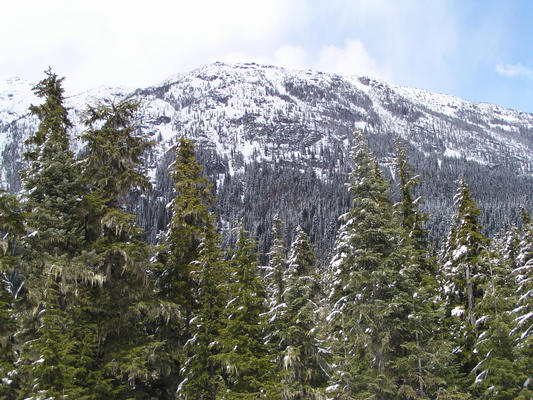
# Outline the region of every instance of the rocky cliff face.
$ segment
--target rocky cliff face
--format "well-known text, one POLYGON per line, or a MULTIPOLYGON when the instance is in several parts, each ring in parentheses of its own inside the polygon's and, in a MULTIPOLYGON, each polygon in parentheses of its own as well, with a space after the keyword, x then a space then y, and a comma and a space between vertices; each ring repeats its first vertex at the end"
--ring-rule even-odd
MULTIPOLYGON (((297 224, 301 224, 310 235, 320 256, 325 258, 334 238, 338 216, 349 206, 349 197, 344 186, 350 166, 349 152, 355 128, 365 134, 387 177, 394 181, 393 159, 398 138, 406 145, 409 160, 424 180, 419 190, 424 199, 424 209, 432 215, 428 227, 432 238, 437 241, 445 234, 458 177, 465 176, 484 212, 482 222, 492 234, 505 224, 517 221, 520 207, 533 208, 533 115, 486 104, 474 104, 454 97, 401 87, 364 77, 348 77, 311 71, 294 71, 253 64, 230 65, 215 63, 175 77, 159 85, 143 89, 103 88, 67 98, 75 126, 72 131, 74 149, 79 152, 81 144, 76 138, 83 128, 79 120, 85 105, 100 97, 134 98, 140 101, 139 129, 157 142, 145 159, 147 171, 155 186, 151 195, 136 199, 140 218, 152 242, 168 220, 165 206, 172 196, 172 187, 167 170, 174 156, 170 150, 181 135, 196 139, 199 159, 217 188, 219 221, 227 245, 233 240, 229 230, 237 219, 244 217, 246 225, 258 235, 263 250, 269 246, 271 220, 277 212, 284 218, 289 241, 297 224)), ((36 102, 27 83, 16 79, 0 82, 0 183, 5 189, 21 190, 17 172, 22 166, 23 141, 36 127, 37 121, 27 115, 27 106, 36 102)))

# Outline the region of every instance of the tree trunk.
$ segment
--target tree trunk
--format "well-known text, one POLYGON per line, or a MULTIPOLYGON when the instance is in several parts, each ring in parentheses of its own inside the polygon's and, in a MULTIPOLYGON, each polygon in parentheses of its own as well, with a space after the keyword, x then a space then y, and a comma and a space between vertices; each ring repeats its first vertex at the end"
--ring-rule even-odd
POLYGON ((471 275, 471 268, 470 264, 466 264, 466 281, 468 301, 468 318, 471 325, 473 327, 475 326, 474 305, 474 300, 473 287, 471 275))
MULTIPOLYGON (((418 360, 419 383, 419 394, 423 397, 425 397, 423 381, 422 376, 422 361, 419 355, 418 358, 417 356, 418 360)), ((420 349, 419 334, 417 330, 415 333, 416 342, 417 346, 417 350, 419 350, 420 349)))

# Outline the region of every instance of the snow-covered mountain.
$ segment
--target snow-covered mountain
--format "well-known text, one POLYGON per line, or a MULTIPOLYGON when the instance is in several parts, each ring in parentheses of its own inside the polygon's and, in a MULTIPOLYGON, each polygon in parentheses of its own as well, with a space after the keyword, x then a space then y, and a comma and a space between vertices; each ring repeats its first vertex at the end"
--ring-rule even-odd
MULTIPOLYGON (((200 160, 206 167, 208 175, 217 183, 221 226, 231 225, 233 219, 244 215, 258 235, 263 246, 268 246, 270 222, 275 211, 283 213, 288 231, 293 232, 295 224, 303 224, 322 253, 326 253, 336 228, 336 218, 348 205, 349 199, 343 186, 349 170, 349 151, 354 129, 363 131, 386 173, 393 179, 392 162, 398 137, 406 144, 410 161, 425 180, 420 189, 425 198, 425 206, 432 218, 430 229, 434 238, 442 237, 450 211, 457 178, 464 174, 485 213, 485 223, 491 232, 516 219, 521 205, 531 208, 533 188, 533 115, 488 104, 475 104, 450 96, 396 86, 386 82, 364 77, 347 77, 313 71, 296 71, 254 64, 231 65, 216 63, 174 77, 156 86, 140 89, 101 88, 67 98, 74 124, 72 134, 74 139, 83 129, 79 119, 86 104, 102 97, 135 98, 141 102, 139 128, 158 143, 146 157, 147 172, 154 183, 154 193, 141 201, 142 219, 152 238, 166 220, 164 205, 171 196, 171 186, 166 170, 173 156, 169 150, 182 134, 197 140, 200 160)), ((27 115, 27 107, 35 100, 28 83, 15 79, 0 81, 0 183, 5 188, 17 191, 21 187, 16 172, 22 167, 23 140, 35 129, 37 121, 27 115)), ((80 142, 73 140, 73 148, 79 150, 80 142)))

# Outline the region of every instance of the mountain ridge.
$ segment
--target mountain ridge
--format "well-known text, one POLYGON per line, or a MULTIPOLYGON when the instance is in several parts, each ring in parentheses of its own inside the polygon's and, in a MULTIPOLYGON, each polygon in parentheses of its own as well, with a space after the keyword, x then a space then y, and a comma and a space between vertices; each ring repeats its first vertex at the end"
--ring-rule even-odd
MULTIPOLYGON (((410 162, 424 179, 419 190, 425 199, 424 210, 431 214, 430 234, 437 243, 445 232, 450 217, 456 180, 463 175, 469 180, 484 212, 490 233, 495 233, 505 225, 517 221, 520 207, 531 208, 533 188, 533 115, 484 103, 472 103, 453 96, 402 87, 368 77, 348 77, 309 70, 298 71, 249 63, 232 65, 216 63, 170 77, 160 84, 133 90, 118 88, 101 88, 65 98, 74 124, 72 147, 78 153, 82 145, 77 139, 83 128, 81 122, 84 106, 97 98, 134 99, 140 102, 138 129, 157 143, 145 159, 145 166, 154 186, 153 194, 139 199, 140 218, 152 242, 169 218, 164 206, 173 195, 167 168, 174 158, 170 150, 181 135, 196 139, 199 159, 217 188, 219 224, 227 230, 234 220, 243 216, 265 250, 270 244, 269 230, 274 211, 282 210, 290 238, 297 224, 302 224, 323 256, 327 253, 337 225, 336 218, 349 206, 349 197, 344 187, 350 168, 349 154, 355 129, 362 130, 388 179, 394 180, 394 157, 397 140, 404 142, 410 162)), ((16 173, 23 165, 24 139, 36 128, 37 122, 33 117, 16 113, 23 108, 19 101, 16 109, 7 107, 0 101, 0 151, 2 162, 0 181, 4 188, 16 191, 21 187, 16 173)), ((0 100, 15 101, 16 94, 0 90, 0 100)))

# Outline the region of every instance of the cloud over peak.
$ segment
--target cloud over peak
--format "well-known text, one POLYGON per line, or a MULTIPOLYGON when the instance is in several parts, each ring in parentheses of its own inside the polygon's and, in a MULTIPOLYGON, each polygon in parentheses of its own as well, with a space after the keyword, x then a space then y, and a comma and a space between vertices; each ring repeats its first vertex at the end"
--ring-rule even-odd
POLYGON ((511 78, 521 77, 525 77, 533 80, 533 70, 527 67, 526 67, 519 63, 515 64, 499 64, 496 66, 496 70, 500 75, 511 78))

